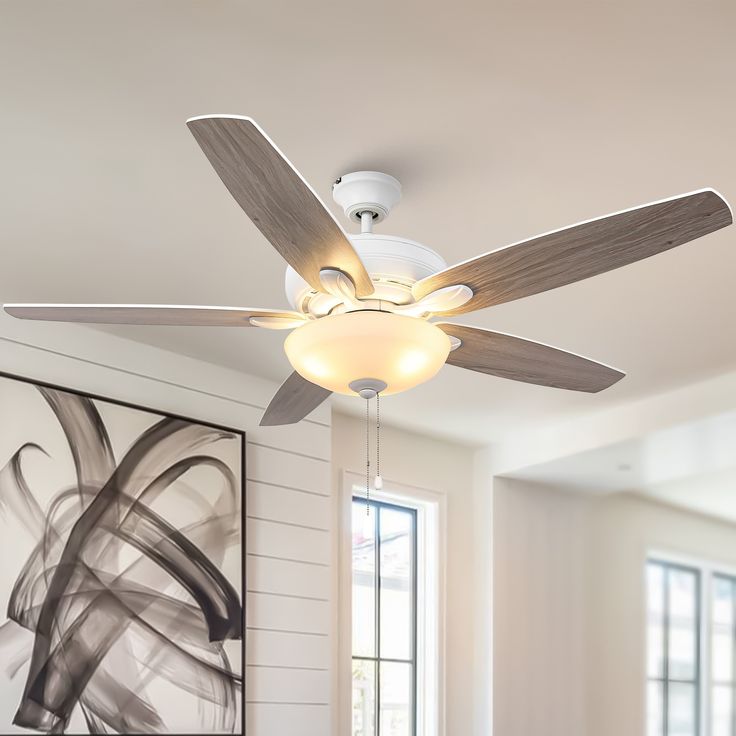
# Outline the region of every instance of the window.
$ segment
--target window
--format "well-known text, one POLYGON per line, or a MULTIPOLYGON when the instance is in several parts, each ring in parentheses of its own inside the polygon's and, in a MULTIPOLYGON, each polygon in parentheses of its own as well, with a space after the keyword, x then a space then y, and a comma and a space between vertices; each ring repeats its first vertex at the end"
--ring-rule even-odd
POLYGON ((647 567, 647 701, 647 736, 698 736, 700 732, 700 572, 696 569, 661 561, 650 561, 647 567))
POLYGON ((711 588, 711 649, 710 653, 711 669, 711 736, 736 736, 736 725, 734 703, 734 695, 736 687, 736 679, 734 673, 734 653, 736 646, 735 628, 736 624, 736 578, 714 573, 711 588))
POLYGON ((365 499, 355 498, 352 503, 352 679, 353 687, 352 736, 415 736, 417 729, 417 509, 380 501, 371 501, 367 512, 365 499))

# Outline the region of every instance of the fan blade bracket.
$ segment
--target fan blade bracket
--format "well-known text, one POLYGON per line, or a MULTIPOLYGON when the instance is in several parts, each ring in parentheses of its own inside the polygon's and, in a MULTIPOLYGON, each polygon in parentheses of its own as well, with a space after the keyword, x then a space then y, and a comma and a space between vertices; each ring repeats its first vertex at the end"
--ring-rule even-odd
POLYGON ((471 300, 474 295, 473 290, 465 284, 455 284, 434 290, 411 304, 398 307, 393 310, 395 313, 418 317, 430 314, 442 314, 460 308, 471 300))
POLYGON ((250 325, 261 328, 276 330, 288 330, 297 328, 303 325, 308 320, 305 318, 298 318, 271 316, 254 316, 249 318, 250 325))
POLYGON ((339 269, 327 268, 322 268, 319 274, 320 281, 323 291, 339 299, 347 305, 353 308, 360 308, 361 304, 356 295, 355 285, 351 277, 347 274, 339 269))

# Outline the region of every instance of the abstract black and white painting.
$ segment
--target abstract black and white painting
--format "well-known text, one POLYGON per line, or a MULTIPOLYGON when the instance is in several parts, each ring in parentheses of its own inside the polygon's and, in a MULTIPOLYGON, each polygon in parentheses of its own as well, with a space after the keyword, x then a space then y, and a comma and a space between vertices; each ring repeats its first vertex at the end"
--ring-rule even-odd
POLYGON ((160 733, 165 734, 244 733, 243 663, 244 659, 243 571, 244 435, 239 432, 0 374, 0 734, 30 733, 107 734, 160 733))

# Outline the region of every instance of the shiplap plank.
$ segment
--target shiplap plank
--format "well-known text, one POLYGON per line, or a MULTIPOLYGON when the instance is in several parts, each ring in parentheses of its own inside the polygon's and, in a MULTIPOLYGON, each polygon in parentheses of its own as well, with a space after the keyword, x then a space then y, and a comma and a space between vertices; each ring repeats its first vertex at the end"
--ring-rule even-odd
POLYGON ((247 555, 247 573, 246 577, 248 589, 252 591, 275 593, 284 596, 295 596, 316 598, 326 600, 331 597, 331 571, 329 567, 307 564, 299 562, 247 555))
POLYGON ((325 705, 291 705, 269 704, 249 704, 246 716, 246 726, 250 736, 327 736, 330 732, 330 707, 325 705))
POLYGON ((248 665, 260 665, 295 668, 328 669, 331 664, 331 656, 329 638, 325 637, 302 634, 256 630, 248 629, 246 633, 246 657, 248 665))
POLYGON ((285 522, 327 530, 330 528, 332 510, 331 505, 331 498, 260 483, 253 481, 248 483, 248 498, 247 511, 248 515, 257 518, 285 522))
POLYGON ((247 439, 255 444, 289 450, 329 461, 331 457, 331 431, 330 427, 310 422, 301 422, 297 424, 268 427, 260 427, 248 432, 247 439))
POLYGON ((326 704, 330 702, 330 673, 326 671, 298 669, 258 667, 248 667, 246 673, 246 700, 253 702, 326 704))
POLYGON ((270 594, 251 593, 246 598, 247 620, 248 627, 259 629, 266 629, 328 635, 330 628, 330 602, 299 598, 287 598, 270 594))
POLYGON ((246 519, 247 551, 253 553, 285 559, 297 560, 328 565, 331 561, 331 550, 330 533, 320 530, 315 530, 285 525, 274 522, 255 519, 246 519))
POLYGON ((326 496, 331 495, 330 484, 330 464, 323 460, 247 443, 247 478, 251 481, 259 481, 303 490, 326 496))

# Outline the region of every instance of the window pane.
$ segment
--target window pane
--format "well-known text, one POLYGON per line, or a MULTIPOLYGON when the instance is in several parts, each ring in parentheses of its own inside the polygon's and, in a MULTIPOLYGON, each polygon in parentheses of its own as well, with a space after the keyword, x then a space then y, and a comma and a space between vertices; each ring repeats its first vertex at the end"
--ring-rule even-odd
POLYGON ((366 511, 365 502, 352 502, 352 560, 353 572, 352 595, 352 628, 353 656, 376 656, 376 632, 375 609, 376 603, 375 582, 376 578, 375 571, 376 539, 375 541, 376 509, 372 508, 369 515, 366 511))
POLYGON ((733 704, 732 691, 730 687, 721 686, 713 687, 712 702, 712 729, 711 736, 732 736, 733 710, 733 704))
POLYGON ((663 678, 664 674, 664 570, 661 565, 649 564, 647 568, 647 594, 648 608, 647 619, 648 623, 647 632, 647 673, 650 678, 663 678))
POLYGON ((381 704, 380 709, 380 736, 412 736, 412 715, 413 706, 411 694, 413 689, 413 669, 410 664, 387 662, 381 662, 380 691, 381 704))
MULTIPOLYGON (((647 585, 647 673, 649 680, 647 684, 647 736, 699 736, 699 674, 699 645, 700 572, 661 562, 649 562, 646 569, 647 585)), ((727 736, 735 736, 729 732, 727 736)))
POLYGON ((380 601, 381 638, 380 653, 381 658, 411 659, 413 650, 413 526, 413 516, 411 512, 382 507, 379 511, 379 525, 381 538, 380 559, 381 594, 380 601))
POLYGON ((668 689, 668 736, 696 736, 697 732, 696 691, 695 685, 670 682, 668 689))
POLYGON ((733 596, 734 592, 732 581, 724 578, 714 577, 713 582, 712 615, 712 648, 711 652, 713 681, 723 683, 730 683, 733 679, 733 596))
POLYGON ((662 683, 654 682, 648 683, 647 710, 647 736, 663 736, 663 715, 664 711, 663 694, 663 687, 662 683))
POLYGON ((667 571, 669 594, 669 655, 668 670, 669 679, 688 680, 695 680, 697 675, 697 626, 698 588, 696 576, 693 572, 671 568, 667 571))
POLYGON ((730 628, 733 624, 733 606, 734 584, 730 579, 717 576, 713 577, 713 590, 712 617, 714 622, 730 628))
MULTIPOLYGON (((374 662, 353 660, 353 699, 352 736, 374 736, 375 732, 376 676, 376 666, 374 662)), ((365 506, 362 510, 365 514, 365 506)))
POLYGON ((717 682, 726 683, 731 682, 733 678, 733 639, 730 630, 726 630, 719 624, 713 624, 712 649, 712 666, 713 680, 717 682))

